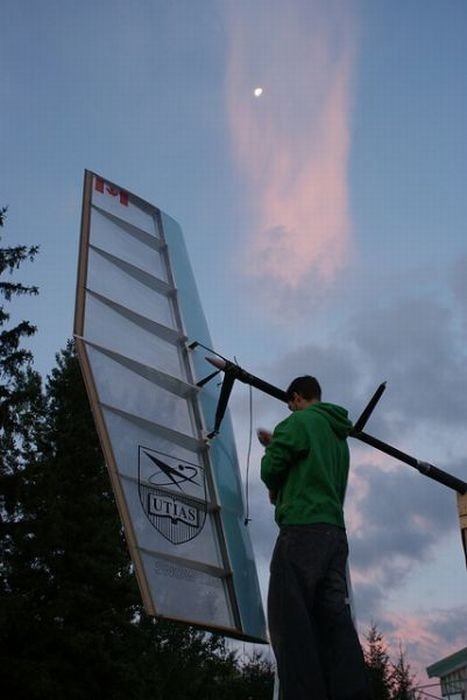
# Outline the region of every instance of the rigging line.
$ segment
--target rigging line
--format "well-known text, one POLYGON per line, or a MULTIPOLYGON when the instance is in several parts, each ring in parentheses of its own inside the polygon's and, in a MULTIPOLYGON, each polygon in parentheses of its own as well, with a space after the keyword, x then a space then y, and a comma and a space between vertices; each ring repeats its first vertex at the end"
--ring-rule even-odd
POLYGON ((249 516, 249 477, 251 454, 252 449, 253 429, 253 398, 252 387, 253 386, 249 385, 249 432, 248 447, 246 465, 246 478, 245 489, 246 511, 244 522, 244 524, 246 527, 251 520, 249 516))

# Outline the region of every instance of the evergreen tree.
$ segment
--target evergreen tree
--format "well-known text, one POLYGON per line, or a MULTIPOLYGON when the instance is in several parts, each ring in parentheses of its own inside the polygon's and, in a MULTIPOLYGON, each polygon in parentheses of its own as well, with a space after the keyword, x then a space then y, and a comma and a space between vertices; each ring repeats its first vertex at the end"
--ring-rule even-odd
MULTIPOLYGON (((0 307, 0 653, 2 660, 1 669, 8 669, 10 660, 10 647, 18 621, 24 608, 24 589, 17 584, 22 578, 20 570, 28 577, 31 573, 22 555, 23 545, 33 537, 25 504, 29 473, 27 467, 34 454, 34 435, 37 425, 43 415, 43 402, 40 376, 32 368, 32 354, 24 347, 24 343, 37 329, 26 319, 12 325, 7 305, 17 297, 38 294, 36 286, 27 286, 15 280, 14 274, 25 261, 34 259, 38 247, 16 246, 0 248, 0 297, 3 303, 0 307)), ((7 210, 3 207, 0 211, 0 228, 4 225, 7 210)), ((27 625, 23 630, 23 634, 27 635, 27 625)), ((5 688, 0 677, 0 687, 5 688)))
POLYGON ((391 679, 392 683, 392 695, 391 700, 416 700, 417 696, 415 681, 415 675, 411 673, 411 669, 410 665, 406 659, 405 652, 400 645, 396 664, 392 663, 391 679))
POLYGON ((370 689, 371 695, 373 700, 391 700, 392 696, 393 686, 390 661, 386 645, 383 636, 378 630, 374 623, 368 632, 366 640, 365 659, 368 671, 370 689))
POLYGON ((17 639, 16 660, 24 658, 12 680, 21 685, 31 698, 98 698, 105 687, 112 698, 137 697, 139 679, 132 665, 126 666, 126 654, 132 655, 139 645, 133 621, 138 607, 134 579, 115 512, 115 505, 73 349, 70 344, 58 357, 46 389, 47 421, 38 426, 36 433, 37 454, 34 461, 28 465, 28 486, 25 504, 33 536, 23 548, 23 558, 28 561, 31 573, 29 579, 23 574, 25 604, 23 611, 30 620, 27 639, 17 639), (36 670, 33 678, 24 678, 24 665, 36 670))
MULTIPOLYGON (((24 320, 11 327, 10 323, 10 314, 3 302, 0 306, 0 499, 0 548, 3 563, 11 547, 11 534, 8 525, 16 521, 21 511, 18 489, 26 455, 30 446, 33 418, 37 411, 40 400, 40 376, 32 370, 32 354, 22 346, 23 341, 34 334, 37 329, 28 321, 24 320)), ((0 247, 0 299, 8 303, 18 296, 38 294, 38 289, 34 286, 26 286, 11 277, 26 259, 33 260, 38 251, 37 247, 16 246, 14 247, 0 247)), ((4 226, 6 215, 6 208, 0 208, 0 227, 4 226)), ((3 587, 7 584, 2 578, 3 587)), ((6 572, 2 567, 2 576, 6 572)))

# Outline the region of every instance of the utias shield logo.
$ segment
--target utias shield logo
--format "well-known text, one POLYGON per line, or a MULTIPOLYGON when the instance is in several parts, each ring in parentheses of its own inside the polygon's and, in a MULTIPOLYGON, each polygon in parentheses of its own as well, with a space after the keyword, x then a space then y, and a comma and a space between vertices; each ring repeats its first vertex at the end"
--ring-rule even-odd
POLYGON ((138 446, 138 485, 140 501, 148 519, 156 530, 173 544, 181 544, 195 538, 201 531, 205 523, 207 507, 205 472, 202 467, 178 458, 143 446, 138 446))

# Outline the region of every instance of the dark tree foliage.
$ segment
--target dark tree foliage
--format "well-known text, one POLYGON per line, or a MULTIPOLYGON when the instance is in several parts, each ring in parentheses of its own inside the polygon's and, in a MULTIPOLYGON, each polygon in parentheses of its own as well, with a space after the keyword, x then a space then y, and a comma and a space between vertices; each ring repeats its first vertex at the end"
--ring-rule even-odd
POLYGON ((262 653, 255 651, 240 667, 240 676, 238 684, 238 690, 235 698, 242 700, 271 700, 273 696, 274 682, 274 670, 271 661, 265 659, 262 653))
POLYGON ((58 358, 46 389, 46 421, 37 425, 35 433, 36 452, 26 469, 27 478, 23 498, 23 516, 29 525, 29 535, 17 552, 14 575, 16 588, 22 595, 21 605, 10 625, 8 680, 31 698, 86 697, 98 697, 98 688, 106 684, 111 696, 122 697, 120 688, 124 646, 133 643, 135 598, 133 579, 117 521, 101 454, 87 405, 83 400, 81 380, 70 346, 58 358))
POLYGON ((400 645, 395 663, 391 660, 382 634, 378 630, 376 625, 372 625, 367 635, 367 642, 365 652, 365 658, 369 675, 371 694, 373 700, 414 700, 418 697, 415 682, 415 676, 412 672, 404 651, 400 645))
MULTIPOLYGON (((34 334, 37 329, 28 321, 24 320, 12 326, 10 322, 10 314, 5 304, 20 296, 38 294, 37 287, 24 285, 15 279, 14 274, 24 261, 32 261, 38 251, 37 247, 16 246, 14 247, 0 247, 0 492, 0 520, 2 528, 0 532, 0 541, 2 560, 10 548, 8 524, 15 521, 20 513, 19 484, 26 457, 31 446, 31 434, 35 418, 40 411, 41 384, 39 375, 31 369, 32 357, 30 351, 23 347, 23 341, 34 334)), ((0 208, 0 227, 4 226, 6 215, 6 208, 0 208)))
MULTIPOLYGON (((21 553, 23 545, 31 537, 29 517, 25 507, 26 494, 29 477, 27 466, 34 457, 34 436, 37 425, 43 418, 43 406, 40 376, 32 369, 32 355, 24 346, 24 341, 35 333, 35 328, 28 320, 12 323, 8 305, 18 296, 38 294, 35 286, 26 286, 16 280, 15 273, 25 261, 33 260, 37 252, 37 247, 16 246, 12 247, 0 247, 0 469, 0 640, 1 668, 8 660, 9 632, 17 611, 22 610, 23 594, 17 585, 19 569, 25 566, 21 553)), ((0 213, 0 228, 5 224, 6 208, 1 208, 0 213)), ((29 566, 25 571, 29 576, 29 566)))
POLYGON ((391 700, 392 694, 391 664, 387 648, 382 634, 378 631, 377 626, 373 624, 370 629, 367 636, 367 643, 365 651, 365 659, 368 670, 370 689, 373 700, 391 700))
POLYGON ((415 676, 411 671, 410 665, 406 659, 405 653, 400 645, 396 662, 391 664, 392 668, 391 676, 392 682, 392 700, 415 700, 419 695, 416 690, 415 680, 415 676))
POLYGON ((193 700, 263 698, 260 675, 263 671, 259 658, 254 689, 250 673, 241 668, 234 653, 228 650, 224 639, 183 626, 155 620, 146 616, 142 609, 117 510, 73 347, 70 343, 59 356, 46 387, 46 420, 37 424, 35 434, 36 450, 27 467, 28 479, 23 508, 29 523, 29 537, 24 540, 16 562, 16 589, 21 592, 22 600, 8 620, 4 669, 0 673, 0 686, 19 696, 52 700, 65 697, 73 700, 106 697, 114 699, 193 700), (243 687, 252 690, 248 696, 243 687))

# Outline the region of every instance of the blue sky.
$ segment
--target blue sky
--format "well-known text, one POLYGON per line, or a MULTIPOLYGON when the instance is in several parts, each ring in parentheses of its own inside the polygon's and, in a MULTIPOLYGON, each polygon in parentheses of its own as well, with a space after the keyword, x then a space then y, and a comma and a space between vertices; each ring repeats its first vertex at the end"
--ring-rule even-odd
MULTIPOLYGON (((466 241, 467 121, 467 7, 462 0, 363 1, 193 0, 124 2, 5 0, 3 5, 0 77, 2 86, 0 204, 9 206, 5 242, 41 244, 40 257, 21 277, 40 286, 40 296, 16 307, 40 328, 33 345, 38 369, 46 374, 72 329, 83 170, 92 169, 162 208, 182 224, 215 347, 274 384, 285 385, 296 373, 312 372, 321 379, 327 399, 346 405, 355 418, 380 380, 388 380, 387 391, 368 430, 466 479, 467 411, 467 245, 466 241), (252 92, 259 84, 265 90, 259 99, 252 92)), ((466 645, 467 598, 454 495, 411 470, 352 443, 354 470, 347 498, 356 604, 362 630, 376 620, 394 644, 401 639, 418 669, 466 645)), ((274 530, 272 516, 261 486, 252 476, 252 531, 264 587, 274 530)), ((238 389, 232 405, 240 458, 244 464, 247 445, 246 392, 238 389)), ((255 399, 255 422, 269 426, 282 417, 282 409, 257 395, 255 399)))

